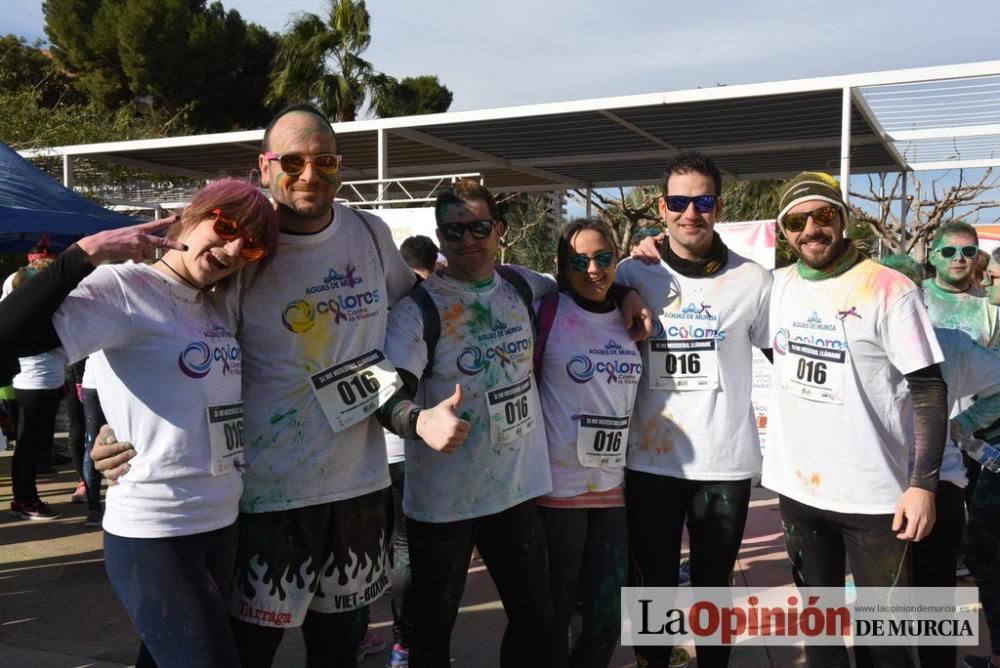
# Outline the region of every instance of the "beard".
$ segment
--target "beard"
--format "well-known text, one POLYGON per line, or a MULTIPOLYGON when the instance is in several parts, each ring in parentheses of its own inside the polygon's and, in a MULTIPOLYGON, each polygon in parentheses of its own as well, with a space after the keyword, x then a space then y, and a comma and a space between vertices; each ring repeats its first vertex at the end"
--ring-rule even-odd
POLYGON ((805 253, 800 248, 811 241, 825 241, 829 238, 825 236, 814 236, 807 239, 798 239, 796 245, 793 249, 800 260, 812 269, 823 270, 838 260, 843 253, 846 247, 847 241, 843 236, 833 236, 828 245, 817 253, 805 253))

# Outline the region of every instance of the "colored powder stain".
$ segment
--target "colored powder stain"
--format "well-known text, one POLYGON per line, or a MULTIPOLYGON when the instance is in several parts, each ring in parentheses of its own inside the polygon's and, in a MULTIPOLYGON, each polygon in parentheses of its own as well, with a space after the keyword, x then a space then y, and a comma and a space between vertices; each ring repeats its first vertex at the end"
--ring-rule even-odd
POLYGON ((445 334, 450 337, 458 337, 460 331, 465 310, 462 304, 455 302, 444 310, 442 321, 445 334))
POLYGON ((595 483, 591 482, 592 483, 588 483, 586 487, 588 492, 596 492, 597 490, 597 486, 595 483))
POLYGON ((297 413, 297 409, 293 409, 285 413, 277 412, 271 416, 270 421, 271 424, 276 424, 288 418, 293 418, 297 413))
POLYGON ((486 332, 492 330, 493 323, 492 308, 477 301, 469 305, 468 310, 469 314, 468 325, 473 332, 486 332))

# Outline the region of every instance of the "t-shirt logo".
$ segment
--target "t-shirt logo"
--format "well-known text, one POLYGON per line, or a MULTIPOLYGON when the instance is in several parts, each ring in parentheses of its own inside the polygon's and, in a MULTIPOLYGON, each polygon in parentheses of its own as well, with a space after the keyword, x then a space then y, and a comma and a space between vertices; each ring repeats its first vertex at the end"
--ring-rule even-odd
POLYGON ((642 364, 637 361, 629 361, 621 357, 638 357, 634 350, 625 348, 614 340, 610 340, 603 347, 590 349, 588 355, 577 355, 570 359, 566 366, 567 376, 576 383, 583 384, 589 382, 596 373, 606 374, 606 380, 607 384, 637 382, 642 372, 642 364), (597 356, 598 360, 594 362, 590 356, 597 356))
POLYGON ((331 267, 322 279, 322 283, 308 287, 305 296, 320 295, 318 300, 302 299, 293 300, 286 305, 281 316, 282 325, 289 331, 298 334, 306 333, 314 327, 319 316, 330 316, 336 325, 363 320, 377 315, 378 308, 369 308, 381 303, 379 288, 354 292, 355 287, 364 283, 364 278, 357 275, 357 267, 349 262, 343 272, 331 267), (332 295, 321 294, 332 291, 336 293, 332 295))
MULTIPOLYGON (((178 357, 178 365, 181 372, 191 378, 198 379, 204 378, 211 372, 213 365, 221 365, 223 375, 241 374, 241 352, 239 347, 229 341, 216 341, 211 345, 203 340, 197 340, 186 345, 178 357)), ((210 340, 223 338, 232 339, 230 334, 224 327, 216 326, 201 333, 210 340)))

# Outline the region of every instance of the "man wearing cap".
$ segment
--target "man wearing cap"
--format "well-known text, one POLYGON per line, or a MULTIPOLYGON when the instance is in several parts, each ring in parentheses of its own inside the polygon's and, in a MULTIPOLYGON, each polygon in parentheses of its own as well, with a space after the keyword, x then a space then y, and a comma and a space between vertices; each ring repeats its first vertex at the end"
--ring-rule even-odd
MULTIPOLYGON (((770 308, 774 361, 768 444, 764 454, 763 485, 777 491, 786 544, 799 587, 843 587, 847 558, 857 587, 909 586, 911 582, 909 541, 920 541, 934 525, 934 504, 947 420, 946 389, 939 365, 943 358, 917 287, 900 274, 863 258, 844 235, 848 217, 838 182, 827 174, 807 171, 790 180, 781 193, 778 224, 799 259, 795 265, 775 271, 770 308), (908 473, 909 453, 913 453, 913 469, 908 473)), ((808 665, 849 665, 845 647, 806 646, 808 665)), ((909 665, 910 657, 905 647, 869 647, 877 665, 909 665)))

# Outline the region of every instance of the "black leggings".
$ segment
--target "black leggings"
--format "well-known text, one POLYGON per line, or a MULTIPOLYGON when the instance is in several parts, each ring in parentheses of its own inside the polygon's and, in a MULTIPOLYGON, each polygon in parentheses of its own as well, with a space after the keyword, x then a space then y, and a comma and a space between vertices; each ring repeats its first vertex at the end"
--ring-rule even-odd
POLYGON ((605 668, 612 658, 620 636, 620 588, 626 585, 627 555, 627 533, 625 508, 551 508, 540 506, 539 511, 546 530, 551 578, 554 620, 547 642, 546 666, 554 668, 605 668), (567 635, 578 592, 582 593, 583 611, 583 629, 571 652, 568 647, 567 635))
MULTIPOLYGON (((844 588, 846 572, 846 561, 850 562, 855 587, 912 586, 912 554, 910 543, 898 539, 891 529, 893 516, 837 513, 805 505, 784 496, 779 496, 779 504, 787 553, 792 561, 794 581, 798 587, 823 587, 844 588)), ((878 646, 867 646, 865 652, 856 652, 859 667, 869 659, 878 667, 914 666, 915 648, 878 646)), ((819 646, 806 645, 805 649, 807 666, 848 668, 850 663, 847 651, 843 645, 819 646)))
POLYGON ((1000 555, 1000 490, 1000 475, 985 469, 980 474, 967 527, 964 548, 965 561, 975 579, 988 628, 994 654, 1000 654, 1000 555))
MULTIPOLYGON (((626 500, 631 557, 629 578, 632 586, 676 587, 685 519, 689 533, 691 585, 695 586, 728 587, 744 532, 751 493, 751 480, 723 481, 694 481, 630 470, 626 470, 626 500)), ((731 647, 697 646, 698 665, 703 668, 728 665, 731 647)), ((650 667, 664 668, 668 667, 671 647, 635 647, 635 652, 641 666, 645 660, 650 667)))
POLYGON ((408 542, 406 527, 406 519, 402 511, 402 504, 405 482, 405 461, 389 464, 391 486, 385 490, 386 500, 386 535, 391 535, 391 604, 393 615, 393 642, 408 648, 412 643, 413 630, 408 601, 412 583, 408 542))
POLYGON ((19 410, 17 445, 13 456, 12 467, 12 484, 14 501, 26 505, 31 505, 39 500, 36 484, 36 468, 40 454, 52 452, 56 414, 65 389, 61 385, 58 389, 44 390, 25 390, 14 388, 19 410))
POLYGON ((439 523, 422 522, 407 518, 411 561, 414 634, 409 663, 413 668, 448 668, 450 664, 450 639, 462 597, 473 548, 478 549, 498 590, 508 621, 501 645, 500 664, 503 668, 533 668, 543 666, 544 636, 552 621, 552 607, 547 567, 545 534, 534 499, 495 514, 455 522, 439 523))
MULTIPOLYGON (((913 585, 917 587, 953 587, 957 586, 956 565, 960 552, 962 537, 965 527, 964 491, 950 482, 940 481, 935 498, 936 520, 931 533, 922 540, 912 544, 913 558, 913 585)), ((957 646, 918 646, 921 666, 955 666, 957 658, 957 646)))

